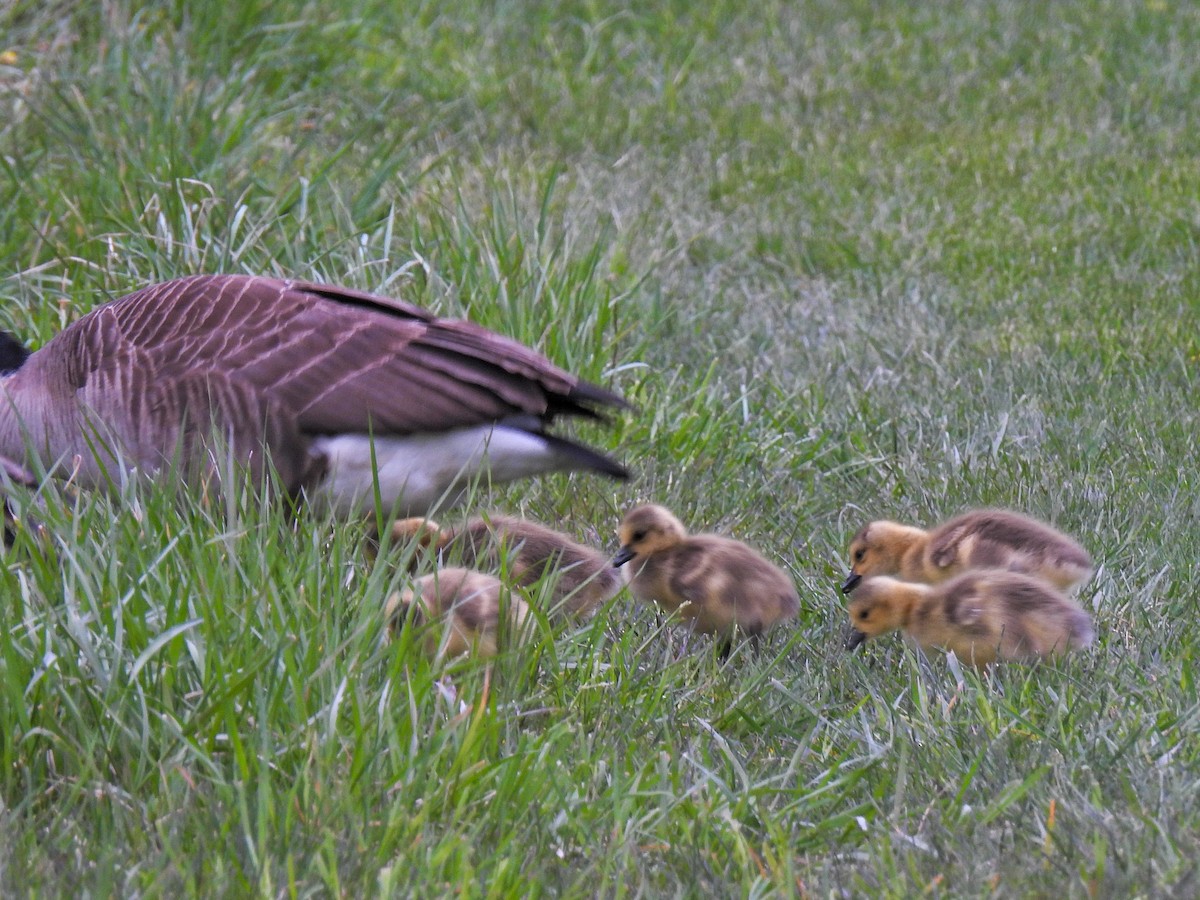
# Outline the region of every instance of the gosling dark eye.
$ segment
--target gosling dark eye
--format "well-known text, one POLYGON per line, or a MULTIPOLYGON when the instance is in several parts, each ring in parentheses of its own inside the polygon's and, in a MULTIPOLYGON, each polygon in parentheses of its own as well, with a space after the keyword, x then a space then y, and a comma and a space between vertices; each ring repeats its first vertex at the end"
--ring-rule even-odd
POLYGON ((859 612, 858 617, 861 620, 866 620, 869 615, 868 611, 864 610, 859 612))
POLYGON ((637 530, 632 535, 632 540, 636 542, 643 540, 647 536, 647 532, 644 530, 637 530))
POLYGON ((855 552, 853 557, 856 562, 861 562, 864 557, 865 557, 866 553, 865 549, 860 549, 855 552))

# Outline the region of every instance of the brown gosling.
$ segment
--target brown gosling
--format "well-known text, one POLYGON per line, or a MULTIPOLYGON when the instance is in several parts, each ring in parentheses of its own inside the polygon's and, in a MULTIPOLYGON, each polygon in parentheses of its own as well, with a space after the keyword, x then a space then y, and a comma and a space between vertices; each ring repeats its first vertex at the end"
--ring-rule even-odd
POLYGON ((467 654, 483 658, 495 657, 506 642, 511 642, 520 635, 529 612, 525 602, 495 577, 463 568, 444 568, 415 580, 412 586, 392 595, 386 603, 385 613, 390 635, 395 636, 407 623, 419 627, 441 620, 443 628, 426 628, 422 646, 429 656, 436 659, 467 654))
MULTIPOLYGON (((458 527, 443 527, 431 519, 411 518, 397 520, 392 527, 392 543, 416 541, 419 545, 467 567, 492 572, 504 571, 507 579, 527 589, 545 578, 552 581, 546 596, 550 613, 581 617, 589 616, 618 592, 622 585, 621 578, 603 554, 539 523, 501 514, 490 514, 484 517, 475 518, 458 527)), ((421 561, 415 553, 409 562, 414 569, 421 561)))
POLYGON ((853 631, 846 648, 852 650, 868 639, 899 629, 923 648, 938 647, 954 651, 960 660, 980 668, 998 660, 1030 660, 1061 655, 1090 646, 1095 636, 1090 618, 1083 609, 1039 578, 1021 573, 999 570, 973 570, 933 587, 882 576, 867 579, 853 590, 848 610, 853 631))
POLYGON ((929 531, 884 520, 870 522, 856 534, 850 544, 850 571, 842 586, 843 593, 849 593, 864 578, 879 575, 894 575, 906 581, 937 584, 972 568, 998 568, 1034 575, 1065 591, 1091 576, 1093 563, 1089 554, 1072 539, 1043 523, 1011 511, 985 509, 965 513, 929 531))
POLYGON ((754 636, 798 614, 800 604, 796 589, 787 574, 746 544, 730 538, 708 534, 689 536, 680 521, 666 507, 645 504, 628 512, 617 532, 622 546, 612 562, 616 568, 633 561, 628 588, 642 602, 655 602, 667 612, 675 611, 697 631, 723 637, 722 655, 727 655, 736 630, 754 636))

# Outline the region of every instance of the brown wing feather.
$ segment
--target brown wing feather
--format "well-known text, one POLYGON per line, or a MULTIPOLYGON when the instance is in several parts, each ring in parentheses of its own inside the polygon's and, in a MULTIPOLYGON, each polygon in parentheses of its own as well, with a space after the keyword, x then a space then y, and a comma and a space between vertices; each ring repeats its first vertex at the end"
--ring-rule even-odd
MULTIPOLYGON (((594 405, 624 406, 618 396, 577 379, 523 345, 465 321, 440 319, 425 310, 400 301, 340 288, 249 276, 196 276, 146 288, 99 309, 92 330, 119 335, 119 344, 139 350, 153 378, 180 377, 220 369, 229 379, 270 397, 295 415, 299 430, 313 434, 354 431, 400 434, 481 424, 514 415, 531 415, 547 421, 556 414, 595 415, 594 405)), ((75 377, 77 384, 115 368, 122 348, 108 345, 85 359, 75 377)))

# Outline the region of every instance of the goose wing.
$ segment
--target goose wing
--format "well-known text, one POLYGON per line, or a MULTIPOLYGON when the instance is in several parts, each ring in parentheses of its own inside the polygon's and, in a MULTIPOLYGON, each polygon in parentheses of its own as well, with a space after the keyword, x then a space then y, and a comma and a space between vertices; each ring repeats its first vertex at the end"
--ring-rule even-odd
POLYGON ((211 377, 229 381, 268 397, 294 418, 297 429, 310 434, 365 432, 400 434, 453 429, 520 416, 537 427, 559 415, 598 416, 597 408, 626 406, 622 398, 559 369, 530 348, 467 321, 440 318, 406 302, 337 287, 251 276, 195 276, 148 287, 99 309, 97 334, 117 334, 127 350, 135 349, 147 378, 163 386, 177 380, 211 377))

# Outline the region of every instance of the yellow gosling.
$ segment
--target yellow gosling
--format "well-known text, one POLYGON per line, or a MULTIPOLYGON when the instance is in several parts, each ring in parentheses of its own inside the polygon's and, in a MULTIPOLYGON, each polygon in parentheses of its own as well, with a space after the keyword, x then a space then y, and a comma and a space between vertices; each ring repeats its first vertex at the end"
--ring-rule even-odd
POLYGON ((614 566, 631 565, 628 586, 638 601, 656 603, 666 611, 678 613, 682 621, 692 624, 695 630, 725 638, 725 654, 736 631, 755 636, 797 615, 800 606, 797 591, 787 574, 744 543, 726 537, 708 534, 689 536, 683 525, 670 511, 659 505, 644 505, 629 511, 617 532, 622 547, 613 561, 614 566))
POLYGON ((852 591, 848 611, 853 632, 847 646, 852 650, 867 640, 897 629, 924 648, 939 647, 953 651, 963 662, 981 667, 999 660, 1029 660, 1058 656, 1090 646, 1094 639, 1093 625, 1086 611, 1042 580, 1026 574, 999 570, 973 570, 938 585, 924 585, 882 576, 866 579, 852 591))
POLYGON ((936 585, 969 569, 994 568, 1022 572, 1038 577, 1065 591, 1090 577, 1093 565, 1090 555, 1071 538, 1043 523, 1012 511, 985 509, 965 513, 930 531, 885 520, 870 522, 856 534, 850 544, 850 571, 842 586, 843 593, 848 593, 864 578, 879 575, 894 575, 907 581, 936 585))
POLYGON ((445 568, 415 580, 412 587, 393 594, 384 607, 390 633, 394 635, 408 624, 419 627, 427 626, 423 642, 424 651, 432 658, 452 657, 467 654, 483 658, 495 657, 506 642, 520 635, 529 611, 525 602, 495 577, 463 568, 445 568), (441 623, 441 627, 433 627, 432 623, 441 623))

